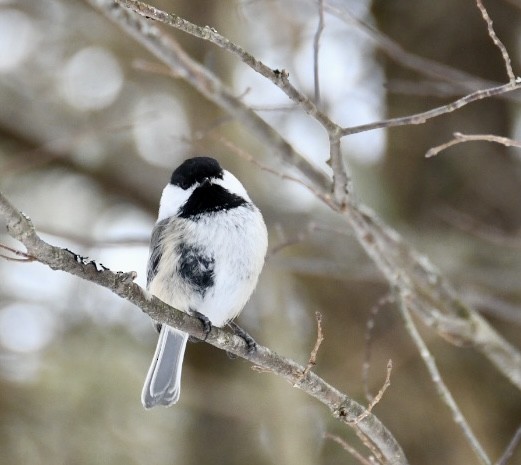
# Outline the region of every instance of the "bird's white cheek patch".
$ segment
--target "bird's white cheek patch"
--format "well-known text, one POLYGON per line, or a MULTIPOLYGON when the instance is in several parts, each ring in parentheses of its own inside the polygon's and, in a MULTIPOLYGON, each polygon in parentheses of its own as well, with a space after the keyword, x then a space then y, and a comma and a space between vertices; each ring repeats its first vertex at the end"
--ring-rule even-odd
POLYGON ((181 189, 180 187, 169 184, 164 188, 161 198, 158 218, 157 222, 176 215, 181 207, 186 203, 195 188, 195 185, 186 190, 181 189))

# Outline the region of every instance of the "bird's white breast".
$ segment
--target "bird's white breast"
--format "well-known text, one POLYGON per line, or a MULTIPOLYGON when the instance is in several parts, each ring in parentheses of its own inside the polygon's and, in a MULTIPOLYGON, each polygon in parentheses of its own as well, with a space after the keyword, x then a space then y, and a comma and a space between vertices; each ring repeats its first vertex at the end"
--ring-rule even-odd
POLYGON ((215 212, 210 215, 202 215, 194 219, 174 218, 164 232, 170 237, 163 242, 164 247, 157 274, 149 285, 149 290, 163 301, 185 312, 195 310, 207 316, 215 326, 222 326, 235 317, 243 308, 257 284, 258 277, 262 268, 267 248, 267 232, 261 213, 250 203, 232 209, 215 212), (189 246, 202 251, 214 260, 213 285, 203 293, 194 292, 193 288, 178 272, 181 258, 179 251, 179 243, 184 243, 189 246))

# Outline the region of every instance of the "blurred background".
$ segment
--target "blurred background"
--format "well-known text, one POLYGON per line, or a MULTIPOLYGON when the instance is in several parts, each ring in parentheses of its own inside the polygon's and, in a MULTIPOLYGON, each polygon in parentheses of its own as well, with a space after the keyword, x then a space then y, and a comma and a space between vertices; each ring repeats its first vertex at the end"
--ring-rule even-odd
MULTIPOLYGON (((205 100, 104 17, 81 0, 0 0, 0 189, 31 218, 44 239, 96 260, 113 270, 138 271, 138 283, 144 284, 149 234, 154 223, 161 190, 180 161, 194 154, 211 154, 239 177, 264 215, 270 231, 270 253, 257 290, 238 321, 260 343, 305 365, 316 338, 315 311, 322 312, 325 337, 315 372, 359 402, 366 403, 362 366, 367 359, 366 324, 387 289, 386 283, 342 223, 301 186, 276 177, 237 155, 229 143, 251 154, 264 166, 294 175, 238 122, 205 100)), ((139 396, 157 338, 148 316, 107 291, 38 264, 1 260, 0 265, 0 464, 349 464, 358 462, 323 433, 333 433, 362 449, 352 431, 338 423, 322 405, 270 374, 254 372, 246 361, 228 359, 226 354, 206 344, 189 344, 185 360, 181 401, 173 408, 144 411, 139 396)), ((367 132, 342 140, 357 195, 436 264, 464 297, 478 308, 508 341, 521 348, 521 234, 521 151, 488 143, 460 144, 432 159, 423 158, 427 149, 450 140, 453 132, 494 134, 521 139, 520 93, 514 93, 476 103, 423 125, 367 132)), ((322 107, 345 127, 415 113, 447 103, 471 91, 506 82, 505 67, 473 0, 346 0, 328 1, 319 57, 322 107)), ((376 316, 367 386, 374 395, 383 383, 388 359, 393 359, 392 385, 374 411, 401 443, 412 465, 478 463, 441 401, 394 307, 384 305, 376 316)), ((229 0, 225 1, 155 0, 153 4, 198 24, 212 26, 274 69, 287 69, 295 86, 313 97, 313 41, 318 22, 318 4, 311 0, 229 0)), ((471 349, 453 347, 428 330, 421 329, 453 394, 492 461, 498 458, 521 422, 521 395, 488 361, 471 349)), ((326 133, 266 80, 215 46, 170 30, 192 56, 207 66, 310 160, 327 171, 328 143, 326 133)), ((496 31, 510 52, 515 72, 521 72, 521 3, 517 0, 486 1, 496 31)), ((19 248, 0 227, 0 243, 19 248)), ((519 449, 509 463, 521 463, 519 449)))

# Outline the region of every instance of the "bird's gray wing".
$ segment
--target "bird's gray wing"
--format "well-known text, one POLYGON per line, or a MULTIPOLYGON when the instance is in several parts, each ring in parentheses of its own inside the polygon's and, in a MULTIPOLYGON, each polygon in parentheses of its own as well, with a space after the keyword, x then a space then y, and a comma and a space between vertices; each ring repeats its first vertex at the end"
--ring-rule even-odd
MULTIPOLYGON (((188 335, 166 325, 156 325, 160 333, 155 353, 144 384, 141 400, 145 408, 151 408, 157 405, 170 406, 179 399, 182 364, 188 335)), ((147 268, 147 289, 157 273, 159 264, 163 253, 162 241, 170 219, 158 221, 152 231, 150 243, 150 253, 147 268)))
POLYGON ((147 268, 147 289, 157 272, 159 262, 162 256, 163 250, 161 243, 162 236, 164 235, 166 227, 168 223, 169 219, 167 218, 156 223, 152 231, 150 243, 150 253, 147 268))

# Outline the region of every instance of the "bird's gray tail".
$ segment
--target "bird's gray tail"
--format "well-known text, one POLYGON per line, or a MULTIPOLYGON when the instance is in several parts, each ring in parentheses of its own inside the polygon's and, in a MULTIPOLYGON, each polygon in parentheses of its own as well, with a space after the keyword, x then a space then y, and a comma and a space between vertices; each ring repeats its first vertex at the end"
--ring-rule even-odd
POLYGON ((162 325, 155 353, 144 384, 141 398, 143 406, 148 409, 157 405, 170 406, 178 401, 180 394, 180 387, 182 366, 188 334, 181 332, 166 325, 162 325))

